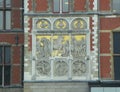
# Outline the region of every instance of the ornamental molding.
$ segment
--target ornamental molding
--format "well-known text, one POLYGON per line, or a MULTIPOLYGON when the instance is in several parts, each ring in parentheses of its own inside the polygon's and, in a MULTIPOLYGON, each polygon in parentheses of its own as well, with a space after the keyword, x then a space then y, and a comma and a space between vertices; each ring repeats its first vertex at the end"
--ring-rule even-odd
POLYGON ((89 30, 89 18, 87 17, 51 17, 47 16, 49 17, 37 17, 33 18, 34 25, 33 26, 33 30, 39 31, 43 31, 58 30, 62 30, 60 31, 64 30, 62 31, 67 30, 72 30, 76 31, 83 30, 89 30))

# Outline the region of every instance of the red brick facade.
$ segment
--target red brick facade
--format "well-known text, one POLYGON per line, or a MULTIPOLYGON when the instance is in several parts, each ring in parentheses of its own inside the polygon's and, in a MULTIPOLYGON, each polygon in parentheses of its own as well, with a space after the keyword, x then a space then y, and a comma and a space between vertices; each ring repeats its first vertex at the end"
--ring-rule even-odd
POLYGON ((11 0, 12 2, 12 7, 17 8, 17 9, 22 8, 23 4, 23 2, 22 4, 23 0, 11 0))
POLYGON ((115 29, 119 28, 120 26, 120 17, 101 17, 100 20, 100 32, 101 30, 100 35, 100 53, 102 56, 102 58, 100 58, 101 66, 101 78, 109 78, 107 79, 112 78, 113 80, 114 72, 113 74, 114 69, 111 60, 112 62, 112 58, 111 56, 113 52, 112 51, 112 35, 111 35, 115 29), (106 67, 106 71, 105 72, 103 67, 106 67), (106 64, 107 61, 109 64, 106 64), (103 64, 104 62, 104 66, 103 64))
POLYGON ((16 43, 16 42, 15 38, 17 34, 19 39, 18 42, 19 44, 23 45, 24 41, 24 37, 23 33, 18 34, 16 33, 9 33, 11 34, 7 33, 0 33, 0 42, 6 42, 6 43, 15 45, 16 43))
MULTIPOLYGON (((112 14, 108 16, 104 14, 104 16, 100 16, 100 22, 99 20, 100 26, 99 25, 100 29, 100 68, 101 78, 104 79, 114 79, 114 60, 112 54, 113 56, 113 32, 120 27, 120 17, 116 15, 113 16, 112 14)), ((102 12, 106 11, 104 12, 108 13, 113 10, 112 7, 113 9, 112 5, 113 7, 112 3, 113 4, 111 0, 99 0, 100 11, 102 12)))
MULTIPOLYGON (((53 2, 49 0, 37 0, 31 1, 33 0, 28 0, 29 5, 28 6, 29 11, 42 12, 47 12, 49 8, 50 10, 51 11, 52 11, 53 5, 52 6, 53 2), (34 7, 33 5, 34 3, 34 7)), ((73 11, 78 12, 82 12, 87 10, 90 9, 92 10, 93 6, 93 1, 95 0, 90 0, 90 4, 87 3, 87 0, 73 0, 75 1, 71 2, 70 3, 71 6, 73 3, 74 9, 73 7, 73 11)))
MULTIPOLYGON (((10 56, 11 54, 11 60, 10 62, 11 66, 11 70, 9 71, 11 71, 10 75, 11 75, 10 81, 11 81, 10 85, 7 86, 11 86, 15 87, 13 86, 17 87, 16 86, 20 87, 21 86, 22 88, 23 84, 22 86, 23 79, 22 81, 23 77, 23 72, 22 74, 23 70, 22 71, 23 67, 22 69, 23 65, 23 54, 24 38, 23 23, 23 0, 9 0, 12 2, 11 5, 11 25, 10 23, 11 29, 7 30, 3 29, 5 30, 1 30, 0 28, 0 45, 4 46, 9 45, 11 47, 11 51, 10 56)), ((3 60, 2 62, 4 62, 3 60)))
POLYGON ((20 73, 21 71, 21 66, 19 64, 18 66, 14 66, 13 69, 12 80, 12 84, 15 85, 20 85, 22 82, 21 78, 22 74, 20 73))
POLYGON ((13 63, 16 64, 20 64, 21 63, 21 59, 18 58, 21 57, 21 47, 19 46, 14 46, 13 49, 13 58, 12 56, 13 60, 13 63))
POLYGON ((22 22, 21 17, 22 13, 18 10, 13 10, 12 13, 12 18, 13 16, 12 21, 13 21, 12 28, 14 29, 18 29, 22 27, 22 22), (19 21, 21 22, 18 22, 19 21))
POLYGON ((11 52, 12 57, 11 55, 12 60, 11 58, 12 62, 11 60, 12 67, 12 71, 11 69, 12 73, 11 75, 12 77, 11 79, 12 83, 11 85, 21 85, 22 81, 22 61, 23 63, 22 58, 23 58, 22 54, 23 52, 22 47, 24 43, 24 34, 22 33, 17 33, 19 34, 13 33, 0 33, 0 44, 1 42, 3 46, 4 45, 9 44, 11 46, 12 54, 11 52), (18 42, 17 46, 16 44, 16 42, 15 38, 17 34, 19 39, 18 42))
POLYGON ((101 16, 100 21, 100 29, 103 30, 113 30, 119 27, 120 27, 120 17, 108 18, 102 18, 101 16))
POLYGON ((12 0, 12 18, 11 16, 12 22, 12 29, 18 29, 22 28, 22 20, 23 16, 22 18, 22 12, 21 12, 23 4, 22 6, 22 2, 24 1, 20 0, 12 0))
POLYGON ((86 0, 74 0, 74 10, 77 11, 85 11, 87 6, 86 0))
POLYGON ((111 4, 110 6, 111 2, 110 1, 112 0, 99 0, 100 6, 100 11, 110 11, 110 9, 111 7, 110 8, 111 4))
POLYGON ((46 12, 48 8, 48 2, 47 1, 49 0, 35 0, 35 11, 38 12, 46 12))
POLYGON ((110 37, 110 33, 109 32, 103 33, 105 32, 101 32, 100 35, 100 53, 103 54, 109 54, 110 52, 110 46, 111 48, 110 43, 110 39, 111 41, 110 37))
POLYGON ((110 68, 111 64, 110 61, 111 57, 109 56, 101 56, 100 59, 100 63, 101 61, 100 66, 100 70, 101 68, 100 74, 101 72, 101 78, 106 79, 111 78, 111 74, 110 73, 111 69, 110 68))

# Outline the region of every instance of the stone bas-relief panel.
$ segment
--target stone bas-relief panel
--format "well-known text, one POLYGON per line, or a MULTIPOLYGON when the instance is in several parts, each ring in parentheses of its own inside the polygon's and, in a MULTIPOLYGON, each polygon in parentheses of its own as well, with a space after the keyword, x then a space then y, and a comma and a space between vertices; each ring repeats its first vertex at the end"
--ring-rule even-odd
POLYGON ((61 36, 63 35, 54 35, 53 38, 53 43, 52 56, 54 57, 58 56, 59 57, 65 57, 69 56, 70 52, 69 54, 69 44, 70 36, 66 35, 61 36))
POLYGON ((36 51, 37 59, 40 59, 45 57, 48 58, 51 56, 51 39, 50 41, 51 37, 52 36, 37 36, 36 41, 36 51))
POLYGON ((85 57, 87 53, 86 52, 86 36, 84 35, 73 35, 71 38, 71 53, 74 58, 79 58, 81 55, 81 57, 85 57))
POLYGON ((79 59, 78 60, 74 60, 72 64, 72 75, 75 76, 80 76, 86 73, 87 71, 87 66, 86 62, 79 59))
POLYGON ((51 68, 49 60, 45 59, 40 59, 42 60, 37 60, 36 64, 36 68, 37 72, 36 71, 37 75, 38 76, 50 76, 50 72, 51 68))
POLYGON ((36 65, 36 75, 40 78, 44 76, 50 76, 48 77, 55 79, 53 78, 58 78, 59 81, 59 78, 64 77, 71 78, 75 76, 75 77, 77 76, 78 78, 82 76, 82 77, 85 76, 85 78, 88 70, 88 65, 85 60, 87 52, 86 51, 86 35, 76 34, 68 34, 70 35, 65 34, 61 35, 57 34, 53 34, 49 35, 37 35, 36 38, 36 58, 37 56, 36 65))
POLYGON ((63 61, 60 57, 59 59, 56 59, 54 65, 54 76, 58 76, 56 77, 62 76, 66 76, 68 73, 69 69, 68 65, 64 59, 63 61))

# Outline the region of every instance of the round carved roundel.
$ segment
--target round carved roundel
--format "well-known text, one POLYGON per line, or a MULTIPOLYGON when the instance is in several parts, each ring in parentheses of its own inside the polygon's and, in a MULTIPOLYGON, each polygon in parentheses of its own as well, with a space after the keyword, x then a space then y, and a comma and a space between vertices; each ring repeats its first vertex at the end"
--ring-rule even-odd
POLYGON ((87 28, 87 24, 86 21, 80 18, 76 18, 78 19, 74 19, 72 22, 72 26, 71 24, 73 30, 75 30, 86 29, 87 28))
POLYGON ((57 29, 61 30, 62 29, 67 29, 68 25, 67 21, 64 19, 57 19, 54 23, 54 28, 57 29))
POLYGON ((44 76, 48 76, 50 74, 50 70, 51 68, 49 62, 45 60, 39 60, 36 65, 37 73, 39 75, 44 76))
POLYGON ((79 76, 85 73, 86 73, 87 69, 86 63, 85 62, 80 60, 77 60, 73 62, 73 67, 72 65, 73 69, 72 71, 74 76, 79 76))
POLYGON ((50 27, 50 22, 46 19, 41 19, 37 21, 36 26, 38 29, 49 29, 50 27))

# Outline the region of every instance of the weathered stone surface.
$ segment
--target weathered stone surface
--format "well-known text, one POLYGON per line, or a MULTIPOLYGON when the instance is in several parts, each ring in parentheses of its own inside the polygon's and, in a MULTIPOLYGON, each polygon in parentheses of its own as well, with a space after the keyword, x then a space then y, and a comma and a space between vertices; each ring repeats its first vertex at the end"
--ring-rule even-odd
POLYGON ((89 88, 87 83, 83 83, 73 82, 60 82, 62 83, 55 82, 57 83, 53 82, 55 83, 51 82, 52 83, 48 82, 50 83, 46 83, 42 82, 44 83, 25 83, 24 87, 25 85, 24 89, 25 88, 24 92, 39 92, 37 91, 42 92, 89 92, 89 88))

